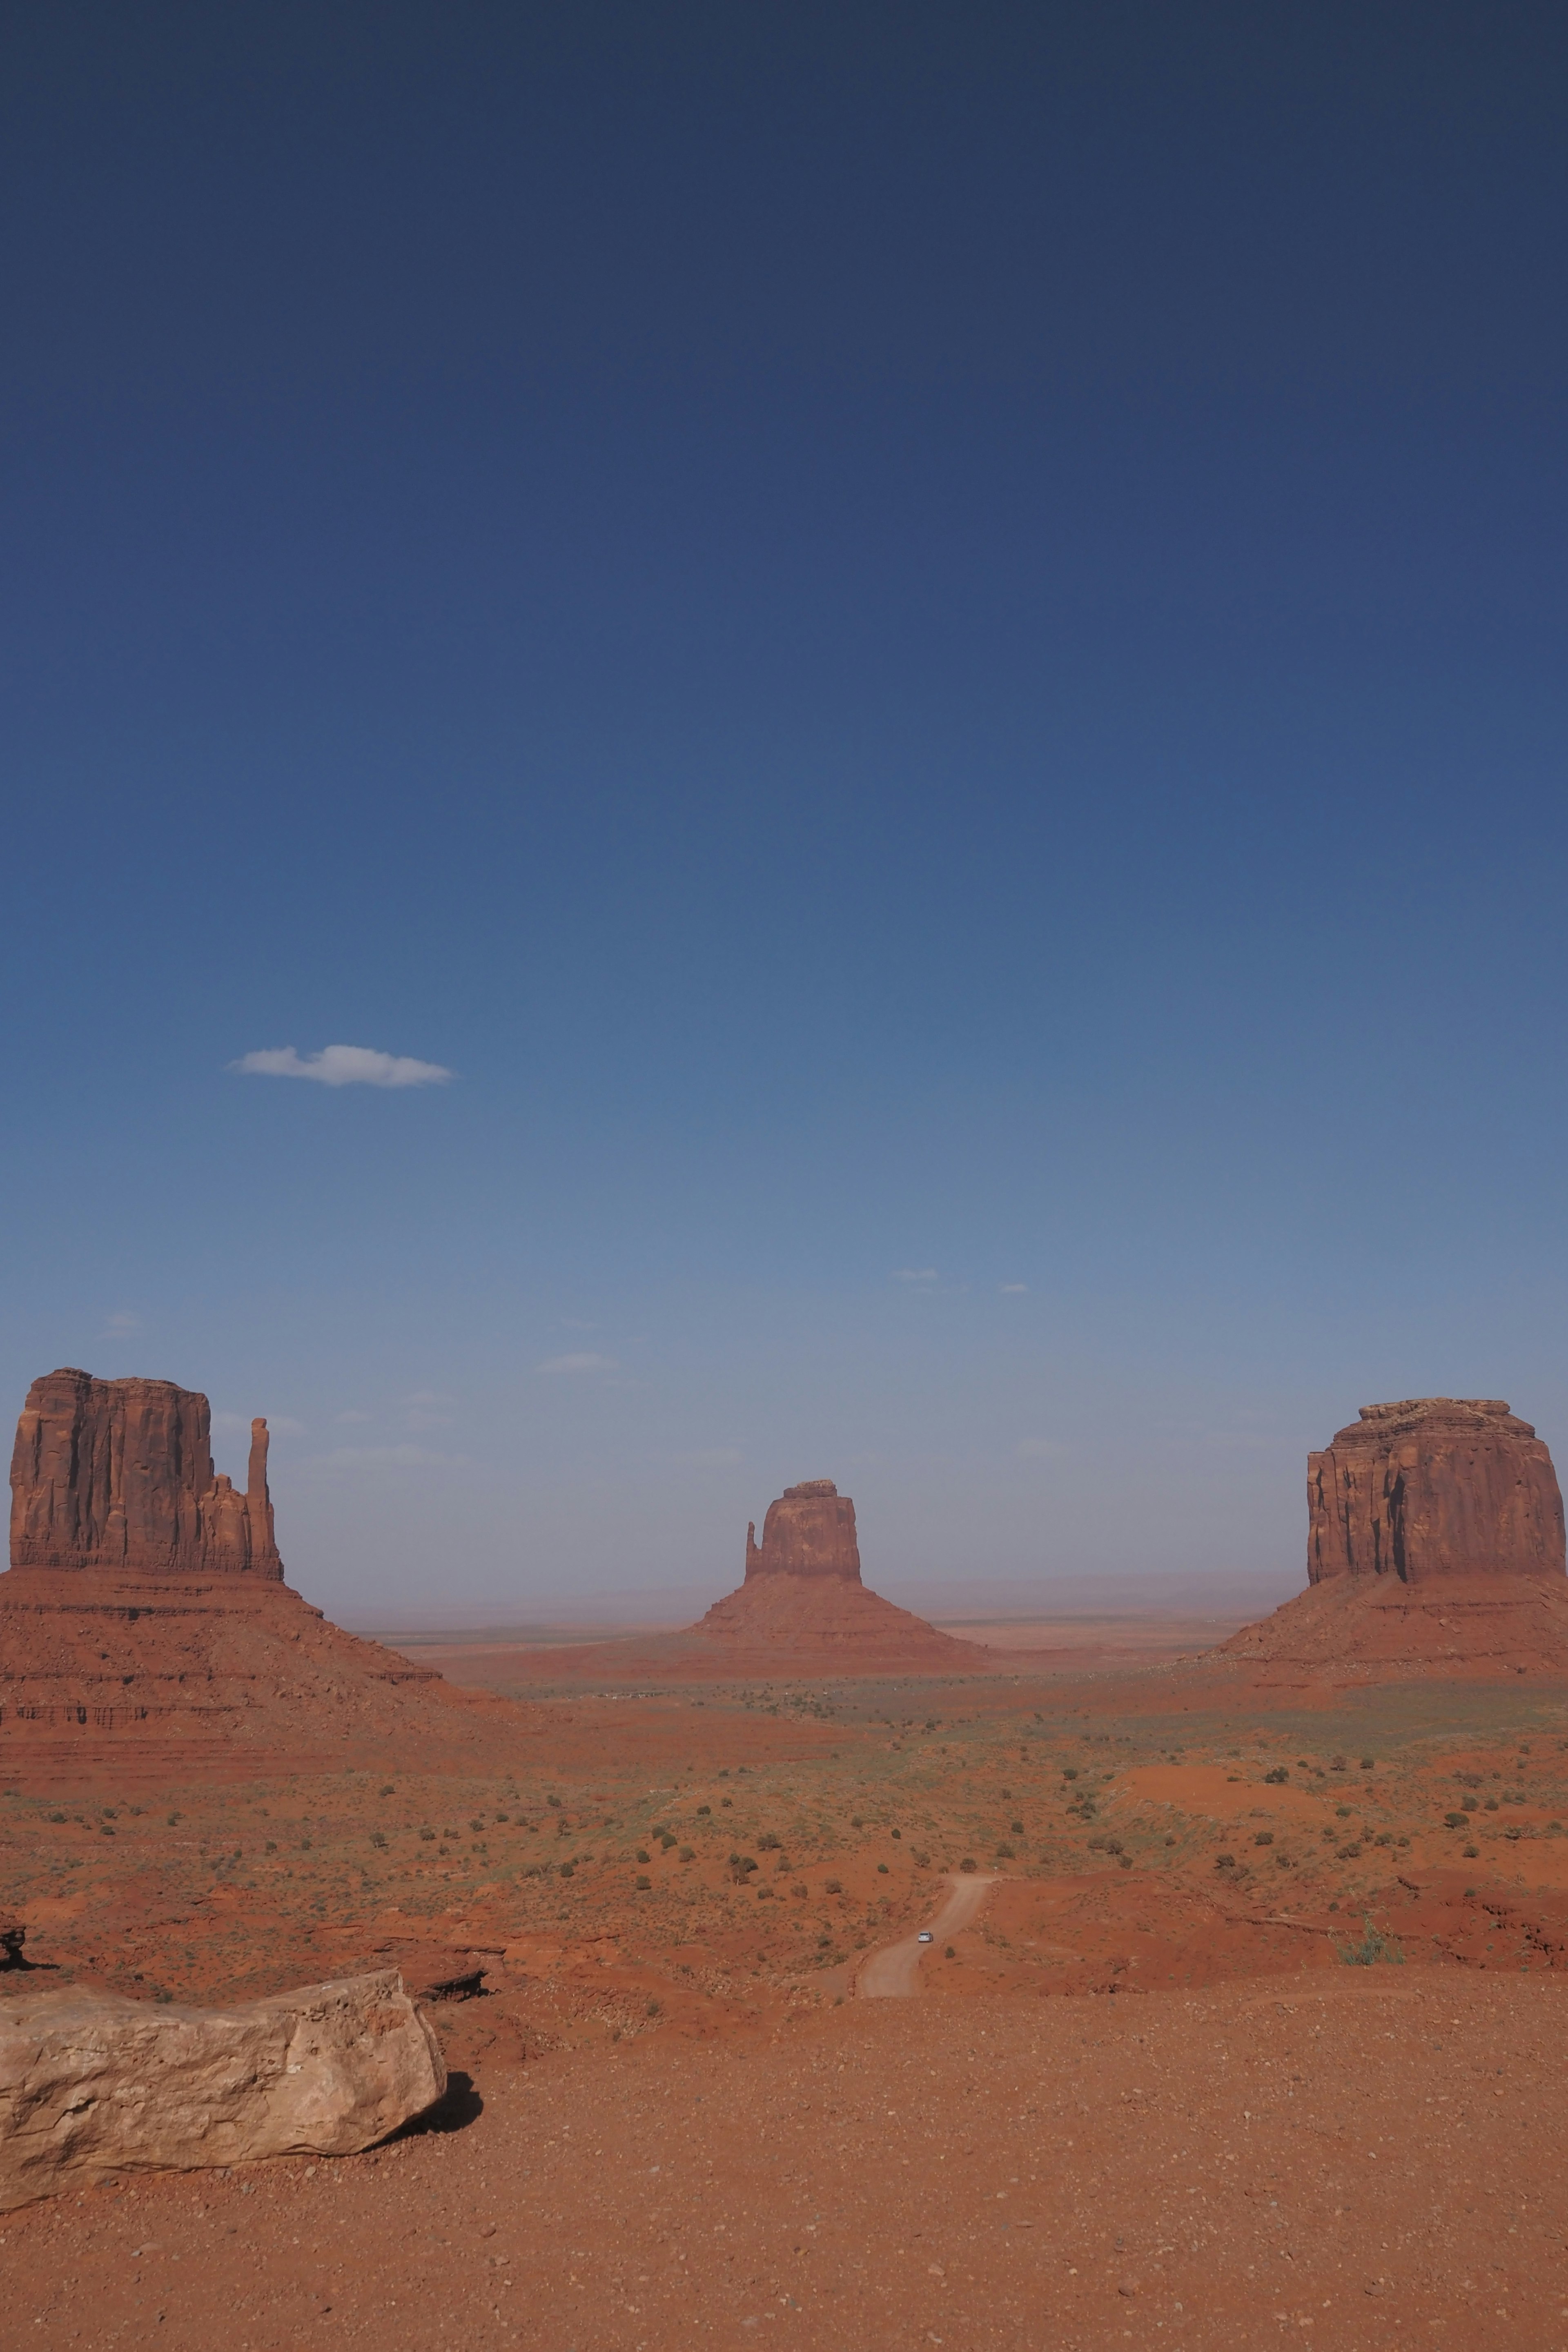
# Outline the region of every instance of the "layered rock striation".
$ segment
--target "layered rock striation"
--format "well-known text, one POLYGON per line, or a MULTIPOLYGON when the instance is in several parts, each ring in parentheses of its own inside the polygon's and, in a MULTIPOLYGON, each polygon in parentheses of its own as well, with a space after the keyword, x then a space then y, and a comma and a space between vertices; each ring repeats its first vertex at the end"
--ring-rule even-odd
POLYGON ((268 1483, 268 1436, 265 1419, 253 1420, 246 1491, 214 1471, 207 1397, 156 1379, 100 1380, 79 1369, 64 1368, 34 1381, 19 1420, 11 1467, 11 1565, 19 1568, 100 1570, 179 1577, 250 1573, 280 1583, 283 1577, 268 1483))
POLYGON ((1394 1575, 1411 1586, 1442 1576, 1564 1575, 1565 1568, 1563 1504, 1548 1447, 1502 1401, 1426 1398, 1363 1407, 1357 1422, 1338 1432, 1326 1450, 1309 1454, 1309 1580, 1315 1585, 1338 1577, 1394 1575))

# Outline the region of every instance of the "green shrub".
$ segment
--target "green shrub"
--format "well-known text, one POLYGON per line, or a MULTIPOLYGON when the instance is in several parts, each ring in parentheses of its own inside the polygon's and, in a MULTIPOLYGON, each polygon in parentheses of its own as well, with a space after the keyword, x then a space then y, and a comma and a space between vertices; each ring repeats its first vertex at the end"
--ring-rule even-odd
POLYGON ((635 1881, 635 1891, 650 1891, 652 1883, 651 1879, 646 1875, 638 1875, 635 1881))
POLYGON ((1380 1964, 1403 1965, 1405 1957, 1399 1945, 1391 1939, 1368 1918, 1363 1918, 1363 1936, 1360 1942, 1338 1948, 1340 1959, 1347 1965, 1370 1966, 1380 1964))

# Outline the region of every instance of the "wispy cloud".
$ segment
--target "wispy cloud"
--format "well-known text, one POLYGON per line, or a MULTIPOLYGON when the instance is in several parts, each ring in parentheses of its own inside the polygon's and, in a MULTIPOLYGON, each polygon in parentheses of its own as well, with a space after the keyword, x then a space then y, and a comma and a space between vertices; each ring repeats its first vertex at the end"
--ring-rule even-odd
POLYGON ((1000 1295, 1026 1295, 1028 1286, 1020 1283, 1006 1283, 997 1286, 1000 1295))
POLYGON ((142 1328, 141 1318, 130 1311, 121 1311, 107 1317, 102 1331, 98 1335, 100 1339, 127 1339, 138 1333, 142 1328))
POLYGON ((363 1467, 384 1467, 464 1466, 471 1458, 459 1454, 435 1452, 410 1443, 388 1446, 335 1448, 318 1459, 330 1469, 353 1469, 363 1467))
POLYGON ((447 1067, 405 1055, 396 1055, 375 1049, 342 1044, 326 1045, 321 1052, 302 1057, 293 1046, 251 1051, 227 1066, 239 1074, 309 1079, 331 1087, 363 1084, 390 1089, 449 1083, 455 1074, 447 1067))
POLYGON ((539 1372, 573 1374, 616 1370, 620 1369, 617 1360, 593 1352, 584 1351, 566 1354, 547 1360, 535 1368, 539 1372))
POLYGON ((422 1391, 412 1393, 405 1401, 405 1422, 409 1430, 421 1431, 451 1426, 457 1417, 451 1409, 458 1402, 456 1398, 444 1392, 422 1391))
POLYGON ((892 1279, 908 1284, 927 1284, 935 1282, 938 1278, 938 1271, 933 1268, 915 1269, 904 1268, 895 1270, 892 1279))

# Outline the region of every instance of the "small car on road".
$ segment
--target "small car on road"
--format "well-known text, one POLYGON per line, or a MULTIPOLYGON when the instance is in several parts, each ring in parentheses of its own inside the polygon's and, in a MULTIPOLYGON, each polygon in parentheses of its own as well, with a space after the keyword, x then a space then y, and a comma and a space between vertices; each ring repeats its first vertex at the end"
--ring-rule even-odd
POLYGON ((933 1939, 933 1932, 928 1929, 919 1931, 917 1939, 920 1944, 926 1945, 932 1943, 933 1939))

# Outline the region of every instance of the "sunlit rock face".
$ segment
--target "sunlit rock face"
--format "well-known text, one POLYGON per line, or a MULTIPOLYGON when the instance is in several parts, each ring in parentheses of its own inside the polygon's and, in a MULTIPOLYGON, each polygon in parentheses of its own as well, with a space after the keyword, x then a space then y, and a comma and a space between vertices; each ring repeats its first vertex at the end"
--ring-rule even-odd
POLYGON ((208 1399, 169 1381, 141 1377, 108 1381, 69 1367, 34 1381, 19 1420, 12 1465, 11 1564, 14 1568, 126 1571, 195 1577, 239 1572, 282 1581, 267 1476, 268 1438, 265 1420, 253 1421, 247 1487, 243 1494, 213 1470, 208 1399))
POLYGON ((766 1510, 762 1546, 756 1544, 754 1522, 748 1525, 745 1566, 745 1580, 777 1574, 836 1579, 859 1584, 861 1572, 853 1501, 839 1495, 833 1481, 820 1478, 792 1486, 766 1510))
POLYGON ((1327 1449, 1309 1455, 1309 1579, 1314 1585, 1338 1578, 1392 1576, 1412 1585, 1444 1577, 1564 1576, 1563 1505, 1548 1447, 1502 1401, 1424 1398, 1363 1407, 1356 1423, 1337 1433, 1327 1449))

